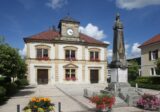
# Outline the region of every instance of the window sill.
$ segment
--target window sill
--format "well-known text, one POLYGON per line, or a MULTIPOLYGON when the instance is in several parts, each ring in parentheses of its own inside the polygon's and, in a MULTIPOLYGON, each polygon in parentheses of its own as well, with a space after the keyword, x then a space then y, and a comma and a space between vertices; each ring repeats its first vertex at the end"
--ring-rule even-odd
POLYGON ((67 61, 78 61, 75 59, 64 59, 67 61))
POLYGON ((101 60, 89 60, 95 62, 99 62, 101 60))
POLYGON ((46 60, 45 61, 49 60, 49 57, 43 57, 41 58, 35 58, 40 61, 42 60, 46 60))

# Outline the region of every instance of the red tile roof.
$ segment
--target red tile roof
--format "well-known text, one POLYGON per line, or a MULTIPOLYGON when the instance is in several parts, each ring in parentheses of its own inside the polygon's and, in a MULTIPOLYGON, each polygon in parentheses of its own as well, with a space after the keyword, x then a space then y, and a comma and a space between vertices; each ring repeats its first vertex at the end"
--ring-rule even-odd
POLYGON ((156 35, 143 43, 143 44, 138 47, 141 48, 147 45, 154 44, 160 42, 160 34, 159 34, 157 35, 156 35))
MULTIPOLYGON (((55 41, 54 40, 56 41, 55 37, 56 38, 60 38, 60 33, 57 31, 53 30, 50 30, 46 31, 39 33, 35 35, 30 36, 26 38, 24 38, 25 43, 26 42, 30 42, 35 41, 33 42, 38 41, 53 41, 51 40, 55 41)), ((80 33, 80 39, 83 40, 84 43, 92 44, 101 45, 105 45, 105 46, 109 44, 107 44, 102 42, 91 37, 84 34, 80 33)))

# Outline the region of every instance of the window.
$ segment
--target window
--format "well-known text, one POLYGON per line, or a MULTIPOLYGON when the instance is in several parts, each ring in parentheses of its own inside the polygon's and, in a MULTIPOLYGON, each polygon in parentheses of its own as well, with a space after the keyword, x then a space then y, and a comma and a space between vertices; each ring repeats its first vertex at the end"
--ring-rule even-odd
POLYGON ((71 80, 75 81, 76 80, 75 69, 65 69, 65 78, 67 81, 71 80))
POLYGON ((149 54, 149 60, 154 60, 158 59, 158 50, 153 50, 155 51, 150 51, 149 54))
POLYGON ((74 60, 72 61, 76 60, 75 51, 76 50, 65 50, 65 59, 68 60, 74 60))
POLYGON ((90 54, 90 60, 93 61, 99 61, 99 52, 95 51, 91 51, 90 54))
POLYGON ((156 73, 155 68, 151 68, 150 70, 150 74, 151 76, 156 75, 156 73))
POLYGON ((40 59, 48 59, 48 49, 38 48, 37 51, 37 58, 40 59))

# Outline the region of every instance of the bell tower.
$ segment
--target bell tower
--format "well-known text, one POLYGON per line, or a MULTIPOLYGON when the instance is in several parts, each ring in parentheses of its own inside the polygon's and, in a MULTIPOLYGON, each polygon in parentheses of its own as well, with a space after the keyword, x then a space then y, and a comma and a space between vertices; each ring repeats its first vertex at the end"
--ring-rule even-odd
POLYGON ((65 16, 67 17, 62 18, 59 23, 59 26, 58 26, 60 30, 61 37, 65 37, 68 38, 66 37, 71 38, 79 38, 79 26, 80 22, 78 21, 77 21, 71 17, 69 16, 65 16))

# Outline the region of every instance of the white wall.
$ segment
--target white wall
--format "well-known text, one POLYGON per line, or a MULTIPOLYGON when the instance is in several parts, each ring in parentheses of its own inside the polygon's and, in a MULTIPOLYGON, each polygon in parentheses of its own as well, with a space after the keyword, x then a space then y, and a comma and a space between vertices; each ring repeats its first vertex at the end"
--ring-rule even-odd
MULTIPOLYGON (((99 83, 103 83, 105 82, 104 75, 107 75, 103 73, 105 68, 104 68, 104 64, 97 64, 99 65, 93 63, 92 65, 86 65, 85 68, 85 81, 83 82, 82 79, 82 65, 80 64, 76 64, 76 66, 78 66, 77 72, 76 70, 78 80, 76 81, 75 82, 75 83, 90 83, 90 78, 89 80, 90 75, 89 72, 89 68, 94 67, 92 68, 99 67, 101 68, 99 72, 101 76, 99 83)), ((54 84, 55 82, 55 67, 54 62, 53 60, 53 64, 47 64, 47 62, 43 63, 39 63, 35 64, 33 63, 29 65, 28 64, 30 71, 29 69, 30 80, 30 84, 37 84, 37 79, 36 81, 37 73, 37 68, 34 66, 51 66, 51 68, 48 68, 51 76, 50 75, 51 80, 49 82, 50 84, 54 84)), ((55 55, 57 52, 55 54, 55 46, 54 44, 44 43, 46 44, 38 43, 26 43, 29 44, 29 50, 30 48, 29 54, 30 54, 29 58, 36 58, 36 50, 35 46, 38 45, 45 45, 50 46, 50 59, 55 59, 55 55)), ((79 45, 65 44, 57 44, 59 53, 58 52, 59 59, 65 59, 65 56, 64 47, 69 46, 77 47, 78 48, 76 54, 76 59, 78 60, 82 60, 82 50, 83 46, 79 45)), ((93 46, 87 46, 89 47, 84 47, 85 49, 85 60, 89 60, 89 51, 88 49, 92 48, 96 48, 100 49, 100 60, 106 60, 105 57, 104 58, 106 48, 93 46)), ((59 79, 59 83, 63 83, 64 81, 64 75, 65 75, 63 66, 67 64, 68 63, 63 63, 65 64, 60 64, 58 65, 58 69, 59 75, 58 73, 59 79)))

